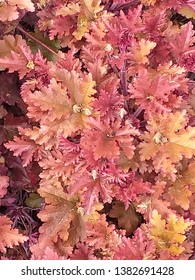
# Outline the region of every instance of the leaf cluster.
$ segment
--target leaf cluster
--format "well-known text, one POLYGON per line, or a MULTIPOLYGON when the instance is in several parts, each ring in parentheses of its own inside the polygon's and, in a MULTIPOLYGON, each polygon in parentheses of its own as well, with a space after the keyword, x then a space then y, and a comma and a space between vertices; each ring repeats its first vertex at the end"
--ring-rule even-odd
POLYGON ((61 1, 15 1, 11 0, 0 3, 0 24, 13 23, 11 31, 5 31, 0 46, 0 217, 0 246, 1 258, 18 259, 194 259, 194 250, 195 184, 194 179, 195 161, 194 82, 193 77, 195 69, 195 40, 193 20, 195 9, 195 1, 158 1, 154 0, 128 1, 123 0, 111 1, 87 0, 61 1), (179 13, 185 18, 185 23, 173 20, 179 13), (30 12, 32 17, 27 19, 26 12, 30 12))

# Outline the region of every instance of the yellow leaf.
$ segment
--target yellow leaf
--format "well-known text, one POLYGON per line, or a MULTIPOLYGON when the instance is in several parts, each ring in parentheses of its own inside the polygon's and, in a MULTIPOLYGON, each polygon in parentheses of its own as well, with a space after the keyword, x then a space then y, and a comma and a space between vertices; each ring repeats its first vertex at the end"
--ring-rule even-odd
POLYGON ((193 162, 188 166, 187 170, 183 171, 182 173, 178 175, 176 181, 170 185, 168 192, 170 196, 174 201, 174 202, 185 210, 188 210, 190 205, 190 200, 193 192, 194 194, 195 190, 195 176, 194 178, 195 170, 195 163, 193 162))
POLYGON ((159 252, 163 250, 168 250, 172 256, 177 256, 183 252, 185 247, 181 247, 186 238, 185 233, 192 225, 190 222, 185 221, 182 217, 180 218, 173 214, 169 215, 170 216, 166 220, 161 218, 161 215, 156 211, 158 210, 153 210, 152 215, 150 222, 150 237, 156 242, 157 248, 159 252))
MULTIPOLYGON (((89 31, 89 24, 94 20, 97 18, 97 13, 98 13, 103 10, 103 6, 100 5, 101 1, 99 0, 91 0, 93 1, 87 0, 80 0, 80 7, 76 7, 76 4, 74 5, 68 6, 70 13, 72 14, 79 10, 80 12, 78 16, 77 23, 77 27, 76 31, 73 32, 73 36, 78 40, 81 40, 84 35, 89 31)), ((67 11, 67 7, 66 10, 62 10, 63 14, 65 12, 66 15, 67 11)))
POLYGON ((93 20, 96 16, 96 14, 103 10, 103 4, 101 7, 100 3, 101 5, 101 0, 80 0, 81 8, 82 6, 83 11, 88 19, 89 19, 93 20))
POLYGON ((88 18, 85 15, 85 14, 80 13, 78 17, 77 27, 76 31, 73 32, 73 36, 78 40, 81 40, 85 33, 88 32, 89 28, 89 22, 88 18))
POLYGON ((187 18, 191 18, 195 19, 195 11, 189 7, 185 6, 187 7, 183 7, 183 8, 179 10, 179 13, 187 18))
POLYGON ((152 215, 152 219, 151 217, 150 223, 152 227, 150 232, 152 233, 150 234, 156 235, 154 236, 161 234, 165 227, 166 221, 161 219, 161 215, 159 215, 157 210, 153 210, 152 215))

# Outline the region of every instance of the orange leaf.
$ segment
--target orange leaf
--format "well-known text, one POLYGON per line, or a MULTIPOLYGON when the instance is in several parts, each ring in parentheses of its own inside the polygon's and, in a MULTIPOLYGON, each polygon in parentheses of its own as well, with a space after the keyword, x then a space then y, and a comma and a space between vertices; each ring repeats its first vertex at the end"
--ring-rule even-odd
POLYGON ((49 185, 44 179, 41 183, 41 186, 38 191, 39 193, 45 200, 49 205, 46 205, 45 209, 39 212, 38 216, 44 224, 39 228, 40 234, 39 241, 40 245, 39 245, 42 250, 46 246, 53 246, 60 239, 63 243, 68 242, 74 243, 73 245, 81 239, 82 239, 85 233, 85 227, 83 218, 80 211, 78 211, 77 206, 77 198, 72 196, 70 197, 64 192, 60 182, 59 182, 57 178, 54 178, 49 181, 49 185), (77 229, 74 233, 74 239, 68 232, 72 231, 72 227, 77 229))
POLYGON ((52 122, 55 120, 60 120, 64 114, 67 118, 70 115, 71 111, 70 106, 71 108, 71 103, 67 95, 67 90, 53 78, 52 78, 48 87, 44 87, 43 86, 42 91, 29 92, 28 96, 26 97, 26 101, 28 104, 28 116, 31 118, 35 117, 37 121, 38 120, 44 119, 42 121, 46 122, 47 121, 52 122))
POLYGON ((48 150, 57 143, 56 136, 61 135, 68 138, 72 133, 84 128, 86 125, 87 118, 92 114, 92 109, 90 103, 94 98, 93 96, 96 91, 93 87, 95 86, 95 82, 92 79, 92 74, 84 74, 80 77, 78 73, 74 71, 69 72, 66 70, 60 72, 58 76, 56 73, 56 79, 52 78, 48 87, 44 87, 41 91, 37 91, 33 93, 29 93, 25 98, 25 102, 28 104, 28 109, 29 111, 28 116, 33 118, 37 121, 40 121, 40 128, 35 127, 32 129, 25 129, 24 135, 35 141, 38 145, 46 144, 48 150))
POLYGON ((19 233, 17 229, 13 229, 11 228, 12 224, 12 221, 8 218, 5 216, 0 216, 0 237, 1 235, 0 242, 0 251, 4 253, 6 253, 6 247, 11 248, 12 248, 17 245, 18 245, 23 242, 28 240, 28 238, 19 233))
POLYGON ((137 46, 137 47, 134 51, 135 61, 136 59, 137 63, 142 63, 144 64, 148 62, 148 58, 146 57, 156 45, 156 43, 148 40, 142 39, 139 42, 139 46, 137 46))
POLYGON ((2 198, 7 192, 7 188, 9 185, 9 177, 7 176, 1 176, 0 174, 0 198, 2 198))
POLYGON ((185 210, 189 210, 190 200, 193 192, 195 192, 195 180, 194 176, 195 168, 195 163, 191 163, 190 165, 189 163, 188 169, 178 175, 176 180, 169 188, 168 192, 170 196, 175 202, 175 203, 181 207, 185 210))
POLYGON ((168 174, 174 177, 175 171, 176 173, 175 164, 179 162, 183 157, 190 158, 195 154, 195 128, 188 126, 186 129, 184 128, 187 121, 186 114, 185 110, 184 112, 169 113, 165 113, 161 115, 157 114, 151 117, 151 118, 148 122, 147 130, 141 138, 144 141, 139 145, 140 149, 141 160, 146 160, 153 159, 154 167, 155 171, 164 174, 168 174))

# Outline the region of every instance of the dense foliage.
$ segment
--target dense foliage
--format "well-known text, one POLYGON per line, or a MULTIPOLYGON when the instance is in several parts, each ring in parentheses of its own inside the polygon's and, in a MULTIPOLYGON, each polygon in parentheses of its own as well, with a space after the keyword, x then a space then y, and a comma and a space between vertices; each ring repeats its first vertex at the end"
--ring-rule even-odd
POLYGON ((194 87, 195 57, 195 39, 194 32, 195 0, 115 0, 71 0, 40 0, 35 1, 3 0, 0 4, 0 169, 0 259, 120 259, 124 260, 155 259, 194 259, 195 224, 195 91, 194 87))

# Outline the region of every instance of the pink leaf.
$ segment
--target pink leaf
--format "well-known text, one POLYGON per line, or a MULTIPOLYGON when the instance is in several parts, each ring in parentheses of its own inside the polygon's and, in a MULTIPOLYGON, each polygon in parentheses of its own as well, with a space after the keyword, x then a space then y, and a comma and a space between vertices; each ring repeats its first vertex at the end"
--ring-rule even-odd
POLYGON ((34 142, 30 140, 26 141, 16 136, 15 136, 13 140, 14 141, 9 141, 8 143, 4 144, 5 147, 10 150, 13 151, 15 156, 21 156, 22 162, 23 160, 23 165, 26 166, 32 161, 33 156, 37 150, 37 148, 34 142))
POLYGON ((5 195, 7 191, 7 187, 9 186, 9 177, 7 176, 0 176, 0 198, 4 197, 4 195, 5 195))
POLYGON ((148 240, 148 239, 142 229, 138 228, 135 233, 133 238, 122 237, 122 242, 117 248, 115 252, 114 259, 123 260, 133 260, 154 259, 155 247, 155 243, 152 241, 148 240))
POLYGON ((12 51, 11 49, 10 53, 7 56, 3 57, 0 58, 0 67, 4 69, 8 68, 9 72, 10 73, 14 73, 12 72, 18 71, 20 79, 21 79, 29 72, 33 69, 34 69, 33 56, 31 52, 29 47, 26 45, 20 45, 22 46, 18 46, 18 48, 16 51, 12 51))

